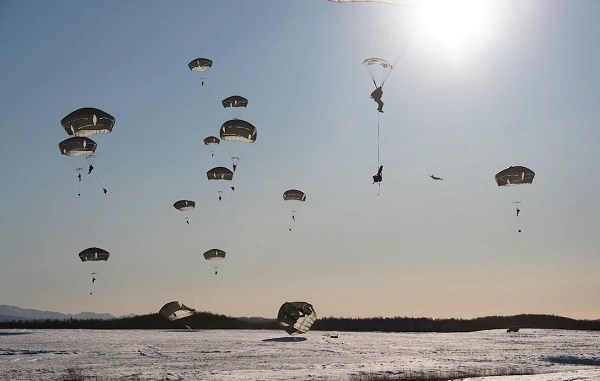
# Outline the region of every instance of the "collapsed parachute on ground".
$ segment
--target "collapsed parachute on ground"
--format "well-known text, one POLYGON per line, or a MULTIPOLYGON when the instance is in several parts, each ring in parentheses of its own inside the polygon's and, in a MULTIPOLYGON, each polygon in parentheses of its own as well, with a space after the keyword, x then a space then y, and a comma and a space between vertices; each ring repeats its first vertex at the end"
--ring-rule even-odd
POLYGON ((237 141, 245 143, 255 143, 257 135, 257 130, 255 126, 248 122, 240 119, 233 119, 225 122, 222 126, 220 130, 220 139, 227 141, 237 141))
POLYGON ((189 62, 188 66, 191 71, 204 71, 210 69, 212 66, 212 60, 205 58, 197 58, 189 62))
POLYGON ((97 145, 93 140, 85 137, 73 137, 62 141, 59 144, 59 149, 62 155, 71 156, 89 155, 95 152, 97 145))
POLYGON ((303 192, 299 190, 293 189, 292 189, 285 191, 283 194, 283 199, 286 201, 305 201, 306 199, 306 194, 303 192))
POLYGON ((521 166, 512 166, 499 172, 494 176, 498 186, 510 186, 524 184, 532 184, 535 174, 531 169, 521 166))
POLYGON ((233 179, 233 172, 227 168, 223 167, 216 167, 206 172, 208 180, 229 180, 229 181, 233 179))
POLYGON ((317 318, 317 315, 312 305, 305 302, 285 302, 280 308, 277 319, 281 327, 290 335, 308 332, 310 328, 317 318))
POLYGON ((224 108, 241 107, 246 107, 248 103, 248 99, 245 98, 241 96, 234 95, 222 100, 222 104, 224 108))
POLYGON ((186 200, 179 200, 173 204, 174 207, 180 211, 185 211, 189 210, 194 209, 195 205, 195 203, 194 201, 186 200))
POLYGON ((109 252, 103 249, 92 247, 84 250, 79 253, 79 256, 82 262, 89 261, 107 261, 109 257, 109 252))
POLYGON ((160 309, 159 314, 171 321, 177 320, 183 318, 191 316, 194 314, 195 310, 188 307, 181 303, 177 301, 173 301, 166 304, 160 309))
POLYGON ((82 108, 72 112, 61 120, 61 124, 68 134, 80 137, 85 137, 96 134, 106 134, 111 132, 115 123, 115 118, 109 114, 101 110, 94 108, 82 108))

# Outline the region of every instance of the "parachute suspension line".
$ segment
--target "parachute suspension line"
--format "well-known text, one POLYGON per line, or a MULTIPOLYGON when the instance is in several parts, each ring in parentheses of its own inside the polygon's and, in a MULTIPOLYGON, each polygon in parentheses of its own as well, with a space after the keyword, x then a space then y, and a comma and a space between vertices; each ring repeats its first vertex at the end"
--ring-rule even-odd
MULTIPOLYGON (((377 167, 379 170, 380 166, 380 114, 378 110, 377 112, 377 116, 378 114, 377 121, 377 167)), ((378 191, 377 196, 380 194, 381 182, 380 180, 378 183, 378 191)))
POLYGON ((377 168, 379 168, 380 164, 380 114, 378 110, 377 112, 377 116, 378 114, 377 121, 377 168))
MULTIPOLYGON (((350 46, 360 63, 365 57, 361 56, 361 55, 356 47, 349 38, 340 21, 339 18, 331 8, 329 8, 329 12, 335 21, 342 34, 350 46)), ((370 70, 365 65, 361 65, 364 69, 371 77, 376 88, 378 87, 374 77, 370 70)))
POLYGON ((105 194, 109 191, 106 189, 97 175, 98 174, 94 171, 93 173, 95 178, 105 194))

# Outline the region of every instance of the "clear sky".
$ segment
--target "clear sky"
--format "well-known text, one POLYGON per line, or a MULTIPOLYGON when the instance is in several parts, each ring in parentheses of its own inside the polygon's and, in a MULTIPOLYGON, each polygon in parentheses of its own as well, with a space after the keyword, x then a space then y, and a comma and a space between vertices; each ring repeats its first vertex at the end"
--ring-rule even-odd
POLYGON ((524 313, 547 313, 579 318, 600 318, 600 117, 600 1, 447 1, 435 7, 417 0, 412 7, 372 3, 338 4, 323 0, 273 1, 25 1, 0 1, 0 113, 2 117, 0 147, 0 304, 65 312, 153 313, 168 301, 178 300, 197 309, 237 316, 275 316, 283 301, 310 301, 320 316, 391 316, 470 317, 524 313), (57 144, 68 137, 59 120, 80 107, 98 107, 117 118, 112 134, 91 136, 98 144, 94 175, 84 174, 78 199, 75 168, 86 165, 85 159, 61 156, 57 144), (381 194, 371 180, 377 169, 377 106, 369 96, 374 87, 362 61, 369 57, 382 57, 395 65, 384 86, 384 113, 380 115, 380 161, 384 166, 381 194), (222 123, 237 116, 257 126, 259 136, 254 144, 222 142, 212 158, 202 139, 217 134, 222 123), (494 174, 510 165, 523 165, 537 172, 533 184, 507 189, 496 186, 494 174), (217 199, 218 184, 207 180, 205 172, 214 166, 230 166, 231 155, 241 156, 234 179, 236 189, 217 199), (107 263, 81 263, 77 253, 95 245, 111 252, 107 263), (217 276, 202 254, 213 247, 227 251, 217 276), (238 94, 250 99, 247 109, 223 109, 221 99, 238 94), (198 56, 213 59, 213 68, 203 73, 189 71, 187 63, 198 56), (196 200, 188 225, 172 204, 179 199, 196 200), (308 194, 305 203, 285 203, 281 194, 292 187, 308 194), (519 234, 513 201, 522 200, 519 234), (90 272, 99 272, 93 295, 89 295, 90 272), (100 183, 112 192, 103 195, 100 183), (432 181, 431 173, 445 179, 432 181))

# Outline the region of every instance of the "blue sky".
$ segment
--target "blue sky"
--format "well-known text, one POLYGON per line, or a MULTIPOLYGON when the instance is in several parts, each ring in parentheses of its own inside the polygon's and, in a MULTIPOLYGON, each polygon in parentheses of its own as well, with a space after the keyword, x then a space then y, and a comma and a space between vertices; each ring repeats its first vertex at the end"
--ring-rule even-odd
POLYGON ((521 313, 548 313, 581 318, 600 318, 599 196, 599 165, 600 5, 594 1, 488 1, 482 6, 456 1, 451 8, 374 4, 336 4, 326 1, 54 1, 0 2, 1 84, 0 197, 0 303, 65 312, 151 313, 173 299, 199 309, 238 316, 274 316, 283 301, 311 301, 320 316, 403 316, 464 317, 521 313), (78 199, 75 169, 86 161, 60 155, 57 144, 68 137, 59 123, 64 116, 81 107, 99 107, 117 118, 112 134, 91 137, 98 143, 95 176, 84 175, 78 199), (370 179, 377 169, 377 105, 368 97, 374 86, 361 61, 368 57, 382 57, 396 65, 384 86, 385 113, 380 116, 380 160, 384 167, 380 196, 370 179), (257 126, 258 140, 251 145, 224 141, 212 156, 201 140, 217 133, 222 123, 237 116, 257 126), (533 185, 506 189, 496 187, 493 174, 511 165, 524 165, 537 172, 533 185), (207 169, 229 165, 232 154, 241 157, 234 180, 236 192, 226 191, 220 203, 217 198, 218 185, 205 179, 207 169), (112 253, 107 263, 81 263, 76 254, 95 245, 112 253), (201 254, 212 247, 228 252, 217 277, 201 254), (197 201, 188 225, 172 204, 181 198, 197 201), (250 99, 247 109, 223 109, 220 100, 234 94, 250 99), (186 63, 199 56, 213 59, 213 68, 203 73, 190 72, 186 63), (291 187, 307 192, 307 202, 289 206, 281 197, 291 187), (517 233, 513 200, 522 199, 521 234, 517 233), (99 272, 94 295, 89 296, 89 273, 99 272), (445 178, 441 183, 429 179, 430 173, 445 178), (112 192, 105 196, 98 181, 112 192))

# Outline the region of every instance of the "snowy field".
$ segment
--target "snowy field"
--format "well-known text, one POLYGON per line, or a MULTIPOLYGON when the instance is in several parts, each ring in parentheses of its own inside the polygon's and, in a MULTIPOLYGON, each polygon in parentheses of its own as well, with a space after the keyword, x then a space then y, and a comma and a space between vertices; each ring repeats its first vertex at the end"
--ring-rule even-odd
POLYGON ((100 377, 104 380, 306 380, 348 380, 359 373, 396 375, 408 372, 492 372, 519 371, 534 372, 533 376, 484 377, 476 380, 512 381, 517 380, 535 381, 600 380, 600 332, 525 329, 518 333, 508 333, 504 330, 496 330, 467 333, 361 333, 312 331, 303 336, 290 337, 282 331, 218 330, 190 331, 162 330, 0 330, 0 380, 63 380, 67 368, 76 368, 82 375, 100 377))

